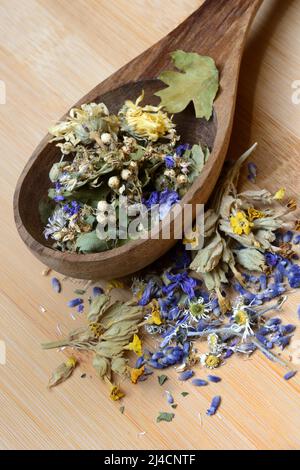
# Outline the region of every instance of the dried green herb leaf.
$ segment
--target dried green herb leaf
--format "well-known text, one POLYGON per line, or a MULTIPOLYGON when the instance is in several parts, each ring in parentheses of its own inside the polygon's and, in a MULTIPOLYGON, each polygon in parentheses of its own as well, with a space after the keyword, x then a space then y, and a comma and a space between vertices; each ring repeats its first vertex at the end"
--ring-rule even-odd
POLYGON ((252 190, 241 192, 243 193, 239 193, 239 197, 252 201, 266 202, 270 203, 272 200, 272 194, 268 191, 264 189, 258 189, 260 190, 256 190, 250 191, 252 190))
POLYGON ((281 227, 283 223, 283 221, 279 219, 275 219, 271 217, 268 217, 264 218, 260 218, 253 221, 253 229, 262 229, 274 231, 281 227))
POLYGON ((173 413, 164 412, 160 412, 156 420, 158 423, 162 421, 171 422, 175 416, 175 414, 173 413))
POLYGON ((276 238, 276 236, 272 231, 268 230, 264 230, 260 229, 261 230, 257 230, 255 235, 257 240, 260 244, 261 247, 265 250, 267 250, 271 248, 271 244, 273 243, 276 238))
POLYGON ((197 271, 195 272, 203 273, 211 271, 219 262, 221 258, 223 250, 223 243, 218 231, 208 245, 203 248, 199 250, 196 256, 190 265, 190 269, 197 271))
POLYGON ((181 72, 175 71, 165 71, 160 74, 159 79, 165 83, 168 87, 155 93, 155 95, 161 98, 161 104, 169 113, 177 113, 182 111, 186 108, 190 101, 193 101, 195 112, 197 118, 205 117, 207 120, 211 118, 213 102, 217 92, 219 84, 218 71, 212 58, 191 52, 189 53, 179 50, 170 54, 174 64, 181 72))
POLYGON ((89 312, 87 316, 87 319, 89 323, 98 323, 100 318, 102 315, 104 311, 104 307, 106 307, 110 299, 107 295, 103 293, 94 297, 93 298, 90 305, 89 312))
POLYGON ((75 289, 74 292, 75 294, 80 295, 84 295, 86 292, 86 290, 82 289, 75 289))
POLYGON ((243 248, 245 249, 237 250, 235 252, 236 259, 238 263, 238 264, 251 271, 263 271, 263 270, 265 266, 265 260, 264 256, 261 252, 256 249, 250 248, 243 248))
POLYGON ((107 244, 104 240, 100 240, 97 235, 95 230, 91 232, 86 233, 82 233, 77 237, 75 248, 79 251, 83 253, 87 253, 98 252, 103 251, 107 249, 107 244))
POLYGON ((97 353, 94 357, 93 362, 93 366, 99 375, 99 376, 103 378, 105 376, 109 378, 110 378, 111 371, 110 366, 110 361, 104 357, 100 356, 97 353))
POLYGON ((207 238, 211 236, 216 230, 216 226, 219 216, 211 209, 209 209, 205 212, 204 217, 204 237, 207 238))
POLYGON ((173 404, 170 406, 174 409, 176 409, 178 405, 177 404, 173 404))
POLYGON ((117 357, 112 359, 111 366, 112 371, 122 376, 124 376, 125 373, 127 369, 127 361, 125 358, 121 357, 117 357))
POLYGON ((120 414, 124 414, 125 408, 125 406, 121 406, 119 409, 119 411, 122 413, 120 414))
POLYGON ((163 386, 162 385, 168 380, 168 377, 165 375, 163 374, 159 376, 158 375, 158 379, 159 385, 163 386))
POLYGON ((188 393, 190 392, 187 392, 183 391, 182 393, 181 391, 181 395, 184 397, 185 397, 190 394, 188 393))
POLYGON ((76 361, 74 358, 70 358, 65 362, 59 365, 55 371, 53 373, 48 383, 48 388, 51 388, 63 382, 68 379, 71 375, 76 365, 76 361))

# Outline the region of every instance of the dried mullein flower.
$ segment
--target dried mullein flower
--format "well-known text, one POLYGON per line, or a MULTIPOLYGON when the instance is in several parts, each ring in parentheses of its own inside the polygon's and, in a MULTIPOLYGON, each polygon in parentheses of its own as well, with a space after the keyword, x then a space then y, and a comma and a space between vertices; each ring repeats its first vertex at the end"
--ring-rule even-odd
POLYGON ((70 357, 63 363, 59 366, 57 368, 53 373, 50 379, 49 378, 48 388, 51 388, 63 382, 69 378, 73 372, 74 368, 76 367, 77 361, 74 357, 70 357))

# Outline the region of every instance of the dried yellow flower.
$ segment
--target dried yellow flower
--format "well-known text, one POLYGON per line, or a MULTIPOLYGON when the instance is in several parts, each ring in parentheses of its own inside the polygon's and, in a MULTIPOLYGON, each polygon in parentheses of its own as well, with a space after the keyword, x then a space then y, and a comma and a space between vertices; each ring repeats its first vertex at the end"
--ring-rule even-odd
POLYGON ((278 200, 282 200, 284 197, 286 192, 285 188, 281 187, 283 188, 281 188, 274 194, 273 199, 278 200))
POLYGON ((112 385, 110 392, 110 399, 113 399, 111 400, 116 401, 124 397, 125 395, 119 388, 118 386, 114 385, 112 385))
POLYGON ((265 217, 265 213, 261 211, 257 210, 253 207, 251 207, 247 209, 248 215, 248 220, 251 222, 256 219, 260 218, 264 218, 265 217))
POLYGON ((162 320, 160 314, 160 310, 158 302, 155 298, 152 302, 151 309, 151 315, 148 321, 151 324, 160 325, 162 324, 162 320))
POLYGON ((236 213, 237 214, 230 217, 230 221, 231 227, 234 233, 238 235, 242 235, 243 233, 247 235, 249 235, 253 226, 253 223, 248 220, 246 215, 243 211, 239 211, 236 213))
POLYGON ((132 342, 129 343, 124 349, 133 351, 139 356, 143 355, 142 354, 142 343, 140 339, 137 334, 134 334, 132 342))
POLYGON ((144 97, 144 92, 143 92, 134 103, 128 99, 119 114, 123 117, 123 124, 122 128, 137 138, 143 139, 147 139, 154 142, 160 138, 167 135, 174 129, 174 125, 166 113, 162 112, 160 107, 157 107, 148 105, 143 107, 139 106, 144 97))
POLYGON ((143 366, 139 368, 131 368, 130 373, 131 382, 134 384, 136 384, 138 380, 139 377, 143 375, 144 371, 144 366, 143 366))

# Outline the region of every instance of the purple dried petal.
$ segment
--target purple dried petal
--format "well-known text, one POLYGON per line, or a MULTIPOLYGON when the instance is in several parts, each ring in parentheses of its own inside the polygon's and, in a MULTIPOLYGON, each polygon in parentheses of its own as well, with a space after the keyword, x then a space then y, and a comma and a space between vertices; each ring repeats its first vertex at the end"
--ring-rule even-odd
POLYGON ((82 313, 84 309, 84 307, 83 302, 81 305, 80 303, 77 307, 77 309, 78 313, 82 313))
POLYGON ((295 376, 297 372, 298 371, 290 371, 286 373, 283 378, 286 380, 288 380, 295 376))
POLYGON ((73 308, 78 306, 79 305, 83 303, 83 299, 81 298, 76 298, 72 299, 67 303, 68 307, 73 308))
POLYGON ((191 370, 187 370, 183 372, 179 375, 178 380, 183 381, 185 381, 191 378, 194 374, 195 373, 191 370))
POLYGON ((170 404, 173 404, 174 403, 174 399, 172 395, 169 391, 166 391, 167 398, 167 402, 170 404))
POLYGON ((282 239, 284 243, 288 243, 291 242, 291 241, 293 237, 293 233, 292 231, 288 231, 283 234, 282 239))
POLYGON ((213 375, 208 375, 207 377, 209 381, 216 383, 220 382, 222 380, 219 376, 213 375))
POLYGON ((219 407, 221 402, 221 396, 215 396, 212 400, 210 407, 207 411, 207 415, 210 416, 214 415, 219 407))
POLYGON ((62 287, 60 281, 55 277, 54 276, 51 280, 52 287, 53 289, 56 293, 60 293, 62 289, 62 287))
POLYGON ((95 286, 94 288, 93 286, 92 295, 94 297, 99 296, 99 295, 103 294, 104 291, 103 290, 101 287, 95 286))
POLYGON ((196 386, 204 386, 208 385, 208 382, 205 380, 197 378, 196 378, 192 380, 192 384, 196 386))
POLYGON ((257 174, 257 165, 255 163, 251 162, 249 162, 247 166, 248 170, 248 176, 247 176, 250 181, 255 182, 257 174))

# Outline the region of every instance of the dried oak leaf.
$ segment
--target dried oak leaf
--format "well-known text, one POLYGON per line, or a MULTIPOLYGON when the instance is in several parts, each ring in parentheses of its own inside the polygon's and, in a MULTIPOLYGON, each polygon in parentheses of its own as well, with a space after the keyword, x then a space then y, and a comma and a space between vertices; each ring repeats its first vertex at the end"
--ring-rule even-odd
POLYGON ((196 117, 199 118, 205 117, 208 121, 212 115, 213 103, 214 99, 218 90, 219 82, 219 75, 213 59, 207 56, 202 56, 196 53, 190 52, 188 53, 180 50, 170 53, 174 64, 181 72, 175 71, 163 71, 158 78, 165 83, 168 87, 155 93, 155 95, 161 98, 161 105, 170 113, 178 113, 182 111, 186 108, 190 101, 193 101, 196 117))

